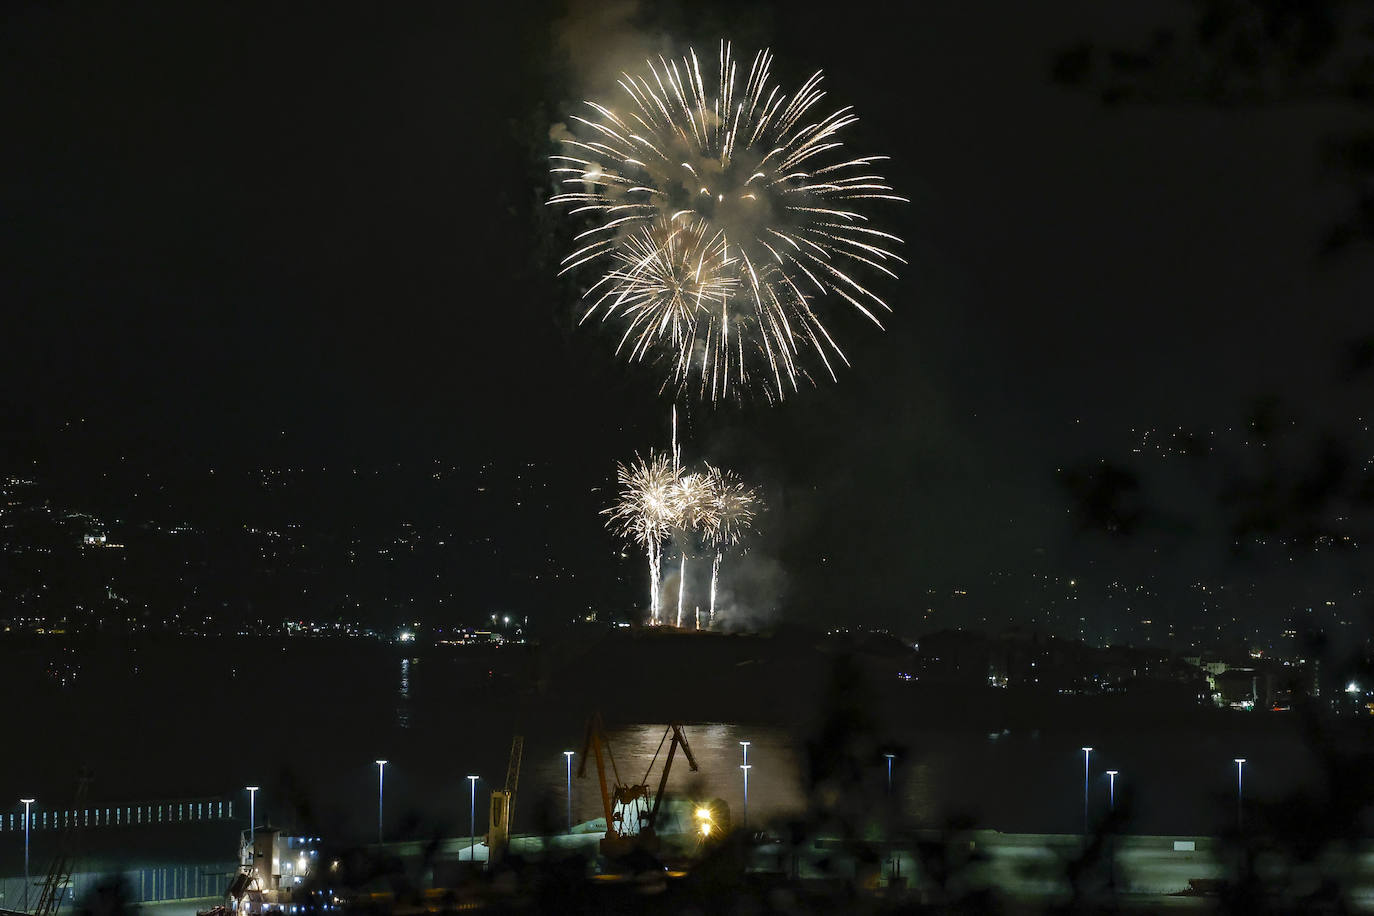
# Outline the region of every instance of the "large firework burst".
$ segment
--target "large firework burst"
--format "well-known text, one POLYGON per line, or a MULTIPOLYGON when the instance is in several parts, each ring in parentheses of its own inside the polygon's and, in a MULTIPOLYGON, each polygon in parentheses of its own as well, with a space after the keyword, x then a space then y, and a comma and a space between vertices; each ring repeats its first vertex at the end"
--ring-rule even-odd
POLYGON ((858 119, 849 106, 821 116, 814 111, 824 96, 818 71, 791 97, 770 84, 771 53, 758 51, 743 81, 729 44, 722 41, 716 78, 709 89, 694 50, 681 60, 646 61, 646 71, 620 78, 627 104, 620 110, 589 100, 590 115, 573 117, 578 134, 565 140, 550 169, 563 188, 549 203, 571 204, 570 213, 595 213, 597 224, 578 236, 579 247, 563 261, 563 271, 600 260, 605 273, 588 289, 585 319, 594 315, 621 328, 620 349, 634 360, 653 360, 665 370, 664 386, 715 400, 755 388, 771 399, 784 397, 808 372, 806 355, 813 355, 834 379, 833 360, 847 361, 817 312, 821 297, 837 296, 878 325, 888 304, 854 277, 853 267, 896 276, 890 266, 903 261, 890 248, 901 239, 871 226, 860 208, 870 200, 902 201, 872 166, 887 157, 848 157, 837 135, 858 119))

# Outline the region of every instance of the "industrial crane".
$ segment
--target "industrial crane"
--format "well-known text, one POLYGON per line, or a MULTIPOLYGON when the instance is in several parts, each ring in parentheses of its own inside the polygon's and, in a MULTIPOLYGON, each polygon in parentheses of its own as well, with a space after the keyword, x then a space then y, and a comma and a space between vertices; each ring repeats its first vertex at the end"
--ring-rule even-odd
POLYGON ((607 830, 601 844, 601 852, 609 858, 620 858, 633 851, 656 851, 658 844, 656 825, 672 763, 680 745, 692 772, 699 769, 680 722, 670 722, 641 782, 627 785, 620 777, 600 713, 596 713, 588 720, 586 735, 578 773, 580 779, 584 777, 589 756, 595 760, 607 830), (671 735, 671 741, 655 794, 649 798, 649 776, 660 752, 671 735), (635 823, 626 824, 626 810, 633 811, 635 823), (612 783, 608 785, 608 763, 612 783))
POLYGON ((492 791, 488 836, 488 867, 498 864, 508 850, 516 795, 523 752, 523 736, 518 735, 513 738, 504 788, 492 791))
POLYGON ((79 831, 74 813, 83 807, 92 776, 88 770, 82 770, 78 777, 77 787, 71 808, 73 815, 66 823, 58 841, 57 850, 50 864, 36 909, 32 911, 34 916, 55 916, 60 906, 71 879, 76 854, 79 831))

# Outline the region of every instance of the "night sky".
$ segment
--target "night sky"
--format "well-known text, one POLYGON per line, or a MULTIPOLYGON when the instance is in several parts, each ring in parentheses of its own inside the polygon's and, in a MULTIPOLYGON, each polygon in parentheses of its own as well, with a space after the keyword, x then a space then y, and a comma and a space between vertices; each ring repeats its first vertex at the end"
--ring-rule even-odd
MULTIPOLYGON (((1339 387, 1346 344, 1367 331, 1373 261, 1365 250, 1320 258, 1321 239, 1348 203, 1347 189, 1321 168, 1321 139, 1357 118, 1336 104, 1217 109, 1206 105, 1107 106, 1050 78, 1056 52, 1078 41, 1137 43, 1163 21, 1187 22, 1187 12, 1144 2, 929 3, 893 4, 482 4, 7 3, 0 28, 0 299, 0 433, 7 472, 35 459, 52 475, 124 461, 172 474, 219 466, 547 459, 565 464, 568 488, 595 486, 619 458, 667 444, 669 405, 652 376, 618 361, 611 337, 575 324, 580 281, 554 278, 571 231, 547 208, 549 129, 616 64, 642 53, 732 37, 741 49, 771 45, 786 88, 823 67, 834 104, 858 106, 853 148, 892 155, 887 174, 912 202, 890 218, 911 263, 882 292, 893 307, 886 334, 830 305, 853 368, 782 403, 683 407, 686 456, 721 460, 764 484, 771 506, 763 551, 786 569, 785 602, 800 618, 907 624, 925 588, 952 589, 997 569, 1072 571, 1088 561, 1058 469, 1108 459, 1127 462, 1141 429, 1243 425, 1257 399, 1277 396, 1288 414, 1316 424, 1359 425, 1339 387)), ((581 537, 600 537, 600 519, 587 518, 581 537)))

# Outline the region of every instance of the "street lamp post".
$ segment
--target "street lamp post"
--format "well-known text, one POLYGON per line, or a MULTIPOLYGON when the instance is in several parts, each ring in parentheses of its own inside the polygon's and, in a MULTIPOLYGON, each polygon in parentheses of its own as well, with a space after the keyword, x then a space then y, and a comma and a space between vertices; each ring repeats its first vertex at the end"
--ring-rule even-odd
POLYGON ((383 798, 384 776, 384 767, 388 761, 384 759, 379 759, 375 761, 378 767, 378 843, 380 847, 383 842, 383 798))
POLYGON ((1238 832, 1243 829, 1243 766, 1247 758, 1235 758, 1234 761, 1237 766, 1237 822, 1238 832))
POLYGON ((1109 810, 1114 811, 1114 783, 1119 771, 1115 770, 1108 770, 1106 772, 1110 779, 1109 788, 1109 810))
POLYGON ((740 767, 743 774, 743 823, 747 828, 748 820, 748 787, 749 771, 752 767, 752 765, 745 764, 740 767))
POLYGON ((892 768, 893 760, 895 755, 892 753, 885 753, 884 755, 887 761, 887 790, 889 796, 892 792, 892 768))
POLYGON ((254 785, 245 787, 250 795, 250 844, 252 843, 255 833, 255 795, 259 788, 258 786, 254 785))
POLYGON ((1084 811, 1083 815, 1084 823, 1084 837, 1086 842, 1089 832, 1089 792, 1090 754, 1093 748, 1084 746, 1082 749, 1084 753, 1084 811))
POLYGON ((25 840, 25 878, 24 883, 23 906, 25 913, 29 908, 30 862, 29 846, 30 830, 30 807, 36 800, 32 798, 19 799, 25 807, 24 818, 25 840))
POLYGON ((470 861, 475 860, 475 787, 479 777, 475 775, 470 775, 466 777, 470 780, 471 788, 470 832, 470 853, 469 857, 470 861))
POLYGON ((568 833, 571 834, 572 830, 571 784, 571 762, 574 755, 573 751, 565 751, 564 754, 567 765, 567 811, 568 833))
POLYGON ((748 763, 748 748, 751 742, 746 740, 738 741, 742 749, 743 759, 741 768, 743 775, 743 824, 747 827, 748 789, 748 772, 751 767, 748 763))

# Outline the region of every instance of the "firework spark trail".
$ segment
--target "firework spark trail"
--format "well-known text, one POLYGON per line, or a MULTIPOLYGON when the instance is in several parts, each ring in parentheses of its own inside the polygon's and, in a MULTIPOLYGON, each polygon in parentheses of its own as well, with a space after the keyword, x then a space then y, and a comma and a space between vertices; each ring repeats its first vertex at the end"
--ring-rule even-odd
POLYGON ((675 468, 680 468, 681 460, 681 456, 677 433, 677 408, 675 403, 671 408, 671 446, 674 464, 675 468))
POLYGON ((714 618, 719 570, 722 557, 722 551, 718 549, 714 552, 712 567, 712 573, 709 596, 708 628, 712 626, 714 622, 714 618))
POLYGON ((676 623, 677 628, 681 628, 682 624, 683 605, 685 596, 686 562, 687 558, 685 549, 681 555, 676 623))
POLYGON ((562 273, 599 260, 604 273, 587 290, 584 321, 596 315, 620 328, 619 351, 633 361, 652 361, 665 370, 664 388, 715 400, 757 390, 770 400, 779 399, 810 375, 805 358, 812 354, 834 379, 834 360, 848 362, 816 310, 821 299, 836 296, 879 326, 888 305, 850 273, 852 268, 896 278, 892 267, 905 262, 891 250, 901 239, 868 225, 868 201, 904 201, 871 166, 887 157, 854 157, 844 151, 840 133, 858 120, 851 107, 820 115, 822 73, 817 72, 790 98, 770 84, 771 52, 757 52, 742 87, 738 87, 739 68, 728 43, 722 41, 715 83, 708 88, 695 50, 681 60, 647 60, 644 72, 620 78, 627 102, 623 110, 588 100, 588 115, 572 117, 576 133, 551 160, 551 172, 563 188, 548 203, 569 206, 569 214, 594 214, 596 224, 577 236, 577 249, 562 261, 562 273))
POLYGON ((688 556, 688 547, 694 539, 696 530, 704 527, 706 516, 710 513, 712 495, 709 478, 706 474, 687 473, 680 476, 671 498, 671 503, 675 532, 675 539, 679 545, 681 554, 676 625, 681 628, 685 599, 686 564, 688 556))

